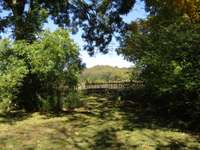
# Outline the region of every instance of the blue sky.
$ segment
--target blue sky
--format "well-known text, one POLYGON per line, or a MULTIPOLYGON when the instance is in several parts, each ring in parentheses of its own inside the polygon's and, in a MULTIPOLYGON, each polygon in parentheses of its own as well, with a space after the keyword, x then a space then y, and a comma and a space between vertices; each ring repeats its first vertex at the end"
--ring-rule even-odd
MULTIPOLYGON (((121 67, 130 67, 134 65, 134 64, 125 60, 124 60, 123 56, 120 55, 120 56, 115 52, 115 48, 117 48, 119 44, 114 40, 113 40, 109 46, 110 50, 111 51, 107 54, 96 53, 93 57, 92 55, 92 57, 88 55, 87 51, 84 51, 83 48, 84 42, 81 37, 81 32, 80 30, 77 34, 73 35, 71 35, 71 38, 77 43, 81 50, 80 53, 80 57, 81 57, 83 62, 86 63, 86 67, 88 68, 92 67, 96 65, 107 65, 121 67)), ((128 15, 124 16, 123 17, 124 21, 125 21, 128 23, 139 18, 145 18, 147 15, 145 11, 144 10, 144 3, 140 1, 137 1, 134 8, 131 11, 128 15)), ((44 27, 49 29, 52 31, 56 30, 57 26, 56 27, 50 19, 49 21, 44 27)))
MULTIPOLYGON (((81 57, 83 62, 87 64, 85 65, 89 68, 92 67, 96 65, 107 65, 121 67, 130 67, 135 65, 123 59, 123 56, 116 55, 115 48, 117 48, 119 44, 114 40, 113 40, 109 46, 110 50, 108 54, 105 54, 97 53, 93 56, 92 57, 88 55, 86 51, 83 50, 84 41, 82 40, 81 35, 81 31, 75 35, 71 35, 71 38, 77 43, 80 48, 80 57, 81 57)), ((124 21, 125 21, 128 23, 139 18, 145 18, 147 15, 144 10, 144 3, 140 1, 137 1, 134 8, 131 11, 128 15, 124 16, 123 17, 124 21)), ((48 24, 47 22, 44 26, 45 29, 49 29, 52 31, 56 30, 57 26, 53 24, 54 23, 50 20, 48 20, 48 24)), ((7 34, 2 35, 7 38, 8 34, 7 34)))
MULTIPOLYGON (((89 56, 86 51, 81 50, 81 57, 84 62, 85 62, 87 67, 91 67, 97 65, 107 65, 121 67, 130 67, 134 65, 132 63, 125 60, 124 60, 123 56, 116 55, 115 48, 117 48, 119 44, 114 40, 113 40, 110 45, 110 51, 108 54, 104 54, 98 53, 94 56, 92 57, 89 56)), ((140 2, 136 2, 135 6, 129 14, 125 16, 123 16, 124 21, 125 21, 128 23, 139 18, 145 18, 147 15, 144 10, 144 3, 140 2)), ((76 35, 71 36, 74 40, 80 47, 82 49, 84 42, 82 41, 80 33, 76 35)))

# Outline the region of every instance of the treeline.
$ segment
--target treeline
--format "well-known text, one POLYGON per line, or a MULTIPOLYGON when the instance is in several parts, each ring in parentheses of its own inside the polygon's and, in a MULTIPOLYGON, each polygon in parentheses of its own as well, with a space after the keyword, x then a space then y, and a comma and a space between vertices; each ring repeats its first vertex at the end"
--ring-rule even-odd
POLYGON ((95 66, 91 68, 88 68, 84 69, 81 75, 81 79, 80 77, 81 82, 100 82, 117 81, 122 81, 129 80, 132 72, 131 73, 132 69, 130 68, 121 68, 103 65, 98 65, 100 66, 95 66))

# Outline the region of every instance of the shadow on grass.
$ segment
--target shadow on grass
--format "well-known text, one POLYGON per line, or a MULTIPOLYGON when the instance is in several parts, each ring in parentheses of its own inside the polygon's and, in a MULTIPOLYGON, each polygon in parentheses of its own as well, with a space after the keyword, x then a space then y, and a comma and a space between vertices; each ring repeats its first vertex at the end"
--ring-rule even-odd
POLYGON ((59 113, 49 112, 40 112, 40 115, 44 115, 48 120, 48 118, 61 117, 68 116, 72 116, 76 114, 82 114, 90 116, 94 116, 96 115, 92 112, 88 111, 80 111, 72 110, 68 111, 69 110, 65 111, 60 111, 59 113))
POLYGON ((18 110, 20 111, 15 111, 4 113, 0 113, 0 123, 13 124, 17 123, 16 122, 25 120, 31 116, 33 114, 22 111, 18 110))
MULTIPOLYGON (((176 141, 171 141, 167 146, 159 145, 158 144, 156 150, 178 150, 187 149, 187 147, 184 143, 176 141)), ((196 150, 198 149, 194 149, 192 150, 196 150)))
POLYGON ((131 122, 137 123, 139 126, 147 128, 154 128, 155 126, 159 127, 170 128, 192 132, 196 132, 200 133, 200 114, 198 105, 199 104, 195 102, 199 100, 198 94, 192 93, 184 93, 184 91, 175 91, 172 93, 169 92, 159 96, 146 88, 140 88, 136 89, 132 88, 127 88, 119 92, 119 96, 123 99, 123 106, 121 106, 121 111, 125 113, 128 121, 131 125, 131 122))
MULTIPOLYGON (((140 104, 138 104, 134 103, 136 104, 131 104, 128 106, 122 106, 120 107, 120 111, 124 113, 125 119, 124 128, 128 130, 132 130, 135 128, 144 128, 153 129, 166 128, 168 129, 182 131, 191 133, 198 134, 200 133, 198 125, 199 125, 198 120, 195 121, 198 123, 194 124, 195 123, 191 124, 189 120, 184 120, 183 118, 179 118, 176 114, 171 114, 165 111, 167 110, 163 109, 158 109, 154 107, 142 106, 141 108, 140 104)), ((184 117, 187 119, 187 116, 184 117)))
POLYGON ((162 145, 157 145, 157 146, 156 150, 199 150, 199 147, 193 146, 192 145, 190 146, 187 145, 187 142, 182 142, 175 140, 170 140, 169 144, 164 146, 162 145))
MULTIPOLYGON (((75 148, 80 149, 92 149, 97 150, 116 149, 114 150, 123 149, 135 149, 140 148, 140 143, 145 143, 146 141, 153 144, 154 148, 158 150, 166 150, 170 149, 174 150, 189 149, 197 150, 199 148, 193 147, 189 147, 187 144, 187 138, 176 142, 175 138, 170 135, 168 140, 168 137, 164 135, 163 128, 166 128, 167 131, 169 131, 173 128, 169 128, 171 121, 165 118, 162 118, 161 115, 155 113, 150 110, 135 103, 131 103, 127 105, 120 105, 119 101, 114 99, 109 99, 104 96, 95 95, 95 97, 86 97, 86 100, 88 100, 88 104, 87 109, 81 110, 66 111, 59 113, 41 113, 44 115, 44 119, 49 119, 53 118, 67 116, 64 119, 59 121, 55 119, 32 126, 32 131, 53 131, 51 132, 44 132, 48 142, 59 145, 72 145, 71 149, 75 148), (149 131, 145 129, 162 129, 161 133, 153 133, 157 130, 149 131), (128 144, 125 142, 130 139, 128 138, 132 138, 132 141, 128 144), (115 113, 120 113, 119 119, 115 115, 115 113), (105 124, 110 121, 115 123, 113 124, 105 124), (165 139, 168 144, 164 146, 165 139), (125 141, 121 140, 121 139, 125 139, 125 141), (141 142, 138 144, 137 142, 141 142)), ((14 112, 16 113, 4 114, 0 114, 0 123, 7 123, 12 124, 18 121, 21 121, 26 119, 32 115, 24 112, 14 112)), ((25 132, 28 136, 29 130, 25 131, 23 130, 21 132, 25 132)))
POLYGON ((95 142, 92 146, 92 149, 97 150, 103 150, 110 149, 108 150, 113 149, 118 150, 122 149, 123 145, 123 144, 118 141, 116 134, 116 129, 112 128, 107 128, 109 129, 105 129, 99 132, 95 135, 95 142))

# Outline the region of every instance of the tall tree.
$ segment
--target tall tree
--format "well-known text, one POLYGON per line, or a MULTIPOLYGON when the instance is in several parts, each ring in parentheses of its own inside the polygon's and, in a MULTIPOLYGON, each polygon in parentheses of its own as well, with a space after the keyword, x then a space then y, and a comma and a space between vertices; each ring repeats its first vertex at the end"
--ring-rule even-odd
POLYGON ((144 81, 150 95, 148 95, 148 101, 151 106, 155 106, 153 109, 164 112, 165 116, 169 115, 170 117, 175 116, 182 120, 186 124, 193 128, 197 124, 199 124, 200 98, 200 56, 200 16, 199 12, 200 8, 200 2, 197 0, 185 1, 187 0, 168 0, 164 1, 160 0, 155 1, 147 0, 147 9, 150 13, 147 19, 134 22, 130 24, 129 29, 126 33, 119 49, 119 53, 123 54, 128 60, 140 65, 141 69, 141 76, 144 81), (150 98, 153 94, 155 98, 150 98))
POLYGON ((128 14, 133 7, 135 3, 135 0, 92 0, 84 3, 74 4, 78 7, 76 7, 72 18, 76 21, 72 22, 82 28, 84 32, 82 36, 88 44, 84 48, 92 55, 94 54, 95 50, 99 50, 100 52, 107 53, 108 51, 108 44, 111 42, 112 38, 115 34, 115 33, 119 33, 125 29, 127 25, 123 22, 122 15, 128 14))
POLYGON ((69 22, 68 13, 68 0, 60 0, 56 1, 50 0, 1 0, 0 2, 1 8, 0 6, 0 11, 2 15, 0 22, 0 30, 1 32, 5 32, 6 28, 11 28, 14 38, 18 40, 21 39, 25 39, 29 41, 33 41, 35 38, 35 33, 41 31, 43 25, 49 16, 58 24, 66 24, 69 22))
POLYGON ((0 32, 5 32, 8 28, 12 30, 13 36, 16 40, 25 39, 31 42, 35 39, 35 34, 43 29, 42 27, 49 17, 54 21, 54 23, 62 27, 71 27, 75 33, 80 26, 84 30, 83 37, 87 43, 85 47, 91 55, 94 53, 94 47, 98 47, 101 52, 108 52, 107 46, 112 39, 112 35, 116 32, 119 32, 126 25, 123 23, 121 15, 127 14, 131 9, 134 6, 135 0, 71 0, 9 0, 0 0, 0 10, 1 14, 0 21, 0 32))

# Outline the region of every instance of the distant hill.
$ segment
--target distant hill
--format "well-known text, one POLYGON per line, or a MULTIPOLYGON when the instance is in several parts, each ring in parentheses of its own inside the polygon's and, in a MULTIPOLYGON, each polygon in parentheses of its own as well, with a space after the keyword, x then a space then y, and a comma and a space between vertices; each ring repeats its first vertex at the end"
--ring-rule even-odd
POLYGON ((128 80, 130 76, 131 72, 131 69, 129 68, 121 68, 115 67, 104 65, 99 65, 91 68, 87 68, 82 72, 81 77, 81 81, 86 82, 86 81, 91 82, 102 82, 113 81, 117 81, 128 80))

